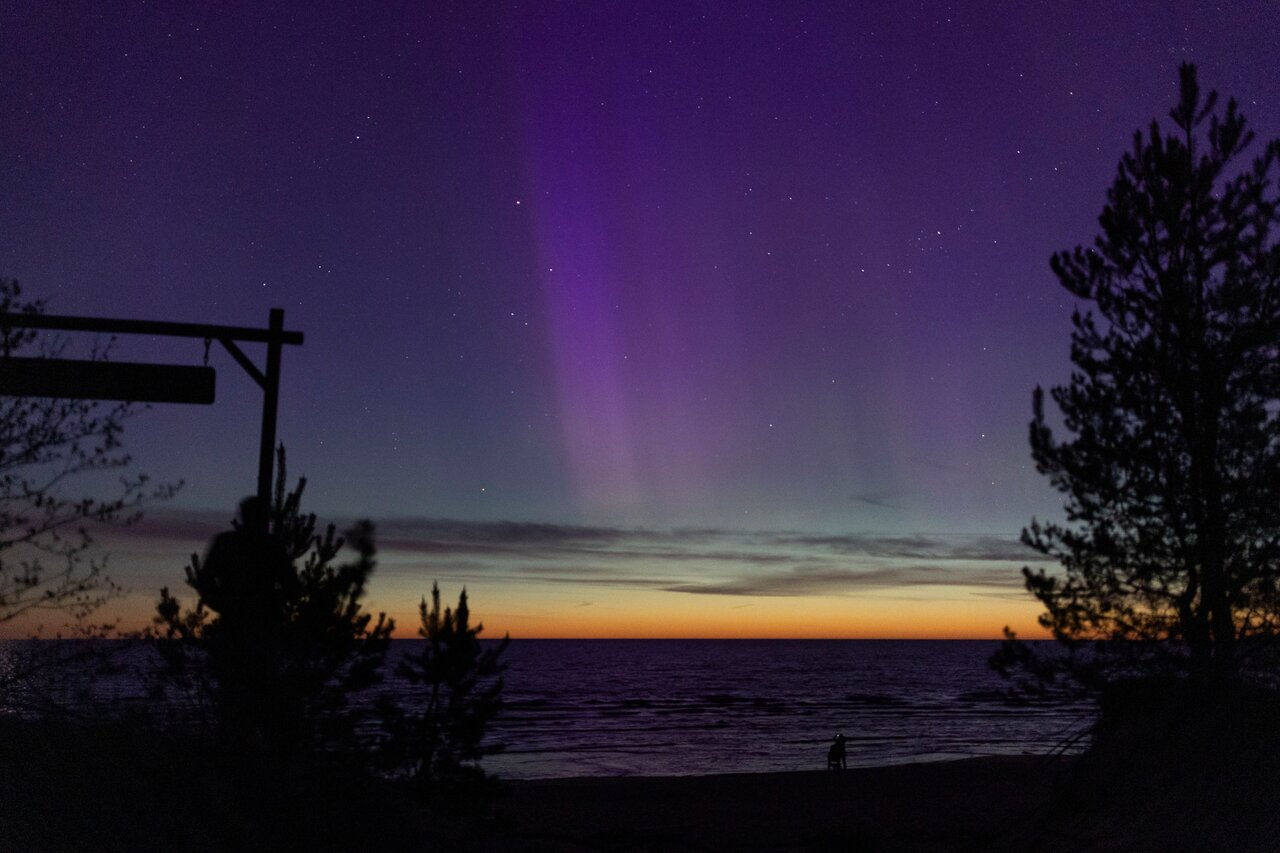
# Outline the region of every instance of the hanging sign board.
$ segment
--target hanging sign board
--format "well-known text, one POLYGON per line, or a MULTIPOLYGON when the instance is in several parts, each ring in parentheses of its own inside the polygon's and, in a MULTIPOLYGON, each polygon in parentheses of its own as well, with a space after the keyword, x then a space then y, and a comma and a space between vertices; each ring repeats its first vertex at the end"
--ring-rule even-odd
POLYGON ((215 397, 215 371, 211 367, 44 358, 0 357, 0 395, 150 402, 213 404, 215 397))

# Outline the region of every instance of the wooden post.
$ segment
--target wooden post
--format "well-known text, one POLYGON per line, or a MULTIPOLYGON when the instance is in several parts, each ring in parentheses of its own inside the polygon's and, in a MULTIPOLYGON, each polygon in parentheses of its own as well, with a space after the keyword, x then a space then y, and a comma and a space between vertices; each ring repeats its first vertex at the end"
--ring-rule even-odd
POLYGON ((257 495, 269 508, 271 504, 274 456, 284 323, 283 318, 283 308, 270 310, 268 348, 265 374, 263 411, 259 461, 257 495))

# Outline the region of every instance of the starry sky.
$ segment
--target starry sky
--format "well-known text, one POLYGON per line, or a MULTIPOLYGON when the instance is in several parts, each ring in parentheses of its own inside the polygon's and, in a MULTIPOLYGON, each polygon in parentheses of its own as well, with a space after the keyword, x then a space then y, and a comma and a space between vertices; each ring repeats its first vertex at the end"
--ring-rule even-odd
MULTIPOLYGON (((1280 21, 1272 4, 1002 2, 998 3, 312 3, 229 9, 217 4, 19 2, 0 8, 0 271, 65 314, 264 326, 272 306, 307 340, 284 354, 279 436, 288 448, 290 476, 306 475, 308 508, 340 522, 368 516, 379 524, 382 561, 369 604, 395 614, 408 634, 416 601, 438 579, 448 596, 465 584, 490 631, 518 636, 996 636, 1005 623, 1033 633, 1036 606, 1021 589, 1018 569, 1035 557, 1016 542, 1030 516, 1060 518, 1059 500, 1032 468, 1026 441, 1032 388, 1066 380, 1071 301, 1047 268, 1050 253, 1092 240, 1108 183, 1135 130, 1168 113, 1181 61, 1197 62, 1204 85, 1236 98, 1262 139, 1280 136, 1280 21)), ((216 405, 155 407, 132 420, 125 438, 142 471, 185 487, 138 528, 99 537, 129 595, 111 606, 125 624, 142 625, 161 585, 180 586, 181 567, 254 488, 261 394, 247 376, 215 345, 216 405)), ((131 337, 117 341, 116 359, 201 364, 203 342, 131 337)))

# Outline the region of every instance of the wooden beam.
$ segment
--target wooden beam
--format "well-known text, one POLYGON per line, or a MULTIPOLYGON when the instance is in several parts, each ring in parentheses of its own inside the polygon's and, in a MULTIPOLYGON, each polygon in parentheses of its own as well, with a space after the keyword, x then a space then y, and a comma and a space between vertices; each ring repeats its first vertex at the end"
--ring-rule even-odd
POLYGON ((39 314, 0 313, 0 327, 44 329, 49 330, 93 332, 113 334, 134 334, 216 339, 301 345, 304 339, 303 333, 283 330, 155 321, 94 318, 39 314))

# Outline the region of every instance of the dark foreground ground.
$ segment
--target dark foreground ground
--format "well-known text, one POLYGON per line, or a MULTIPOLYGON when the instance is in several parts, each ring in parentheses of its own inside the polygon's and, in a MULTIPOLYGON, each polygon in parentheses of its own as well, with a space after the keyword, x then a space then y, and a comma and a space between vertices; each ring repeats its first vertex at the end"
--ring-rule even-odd
POLYGON ((1280 834, 1280 776, 1262 767, 1242 767, 1226 781, 1221 766, 1151 767, 1126 759, 1124 774, 1084 758, 1073 763, 1035 757, 1000 757, 844 771, 647 778, 587 778, 508 783, 500 800, 468 815, 434 813, 408 788, 327 767, 266 770, 229 760, 190 741, 131 729, 0 722, 0 851, 312 851, 642 851, 742 851, 763 850, 922 851, 1274 851, 1280 834))
POLYGON ((978 851, 1029 826, 1049 800, 1058 765, 1049 760, 1020 758, 994 758, 830 772, 823 771, 660 778, 570 779, 526 782, 515 785, 499 812, 515 819, 522 850, 726 850, 978 851))

